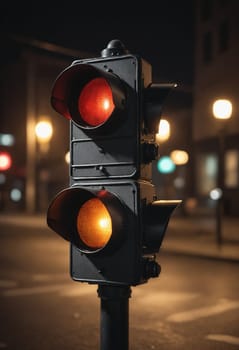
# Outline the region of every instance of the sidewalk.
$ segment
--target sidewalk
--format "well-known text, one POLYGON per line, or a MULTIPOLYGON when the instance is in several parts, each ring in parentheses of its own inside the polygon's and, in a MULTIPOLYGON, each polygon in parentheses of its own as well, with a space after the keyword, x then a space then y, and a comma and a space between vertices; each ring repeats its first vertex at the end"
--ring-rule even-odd
POLYGON ((218 259, 222 259, 230 261, 239 261, 239 218, 222 218, 222 243, 219 245, 217 241, 215 218, 211 217, 196 216, 192 217, 177 217, 172 216, 162 245, 162 251, 173 253, 177 253, 197 256, 218 259))
MULTIPOLYGON (((217 242, 216 231, 215 218, 211 217, 201 216, 182 217, 173 215, 170 220, 168 226, 161 248, 161 251, 167 253, 173 253, 191 255, 207 258, 221 259, 239 262, 239 218, 223 218, 222 223, 222 244, 219 246, 217 242)), ((45 215, 37 215, 31 216, 23 214, 6 214, 0 213, 0 229, 2 224, 25 226, 37 228, 47 228, 46 219, 45 215)))

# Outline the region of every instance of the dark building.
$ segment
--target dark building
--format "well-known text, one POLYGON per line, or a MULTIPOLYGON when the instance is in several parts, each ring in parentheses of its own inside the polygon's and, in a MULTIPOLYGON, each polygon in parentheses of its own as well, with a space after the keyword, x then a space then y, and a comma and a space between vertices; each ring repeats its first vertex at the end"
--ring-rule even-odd
POLYGON ((196 0, 195 43, 195 61, 193 123, 195 194, 198 198, 204 199, 204 205, 209 204, 210 191, 215 188, 220 187, 223 191, 224 214, 239 215, 239 209, 239 96, 239 72, 238 68, 239 60, 239 2, 234 0, 223 1, 219 0, 196 0), (213 110, 213 105, 216 100, 229 100, 233 109, 229 120, 216 119, 213 110))
POLYGON ((27 40, 17 37, 8 37, 4 39, 1 57, 1 81, 0 85, 1 99, 0 111, 1 117, 0 133, 12 135, 15 143, 7 148, 12 157, 12 167, 2 176, 1 193, 1 208, 25 209, 29 212, 45 210, 50 198, 60 189, 68 184, 68 165, 64 158, 69 148, 69 123, 55 112, 50 104, 51 88, 58 74, 76 58, 87 57, 86 53, 70 50, 51 44, 34 40, 27 40), (35 131, 36 124, 43 119, 50 122, 54 131, 49 142, 44 144, 37 139, 35 131), (18 190, 20 194, 16 199, 10 197, 13 190, 18 190))

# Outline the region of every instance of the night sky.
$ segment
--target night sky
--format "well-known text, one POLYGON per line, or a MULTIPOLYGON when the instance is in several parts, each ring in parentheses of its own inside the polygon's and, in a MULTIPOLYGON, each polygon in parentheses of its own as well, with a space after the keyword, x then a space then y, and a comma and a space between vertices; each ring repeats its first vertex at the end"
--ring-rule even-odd
POLYGON ((27 6, 21 2, 11 3, 0 2, 2 34, 11 33, 26 37, 42 40, 83 51, 92 52, 92 57, 97 57, 111 39, 120 39, 131 53, 140 55, 152 64, 153 70, 153 76, 162 81, 173 81, 185 85, 191 85, 193 78, 193 69, 194 17, 193 1, 187 0, 168 0, 154 2, 158 7, 146 7, 146 2, 142 2, 143 7, 127 9, 122 4, 114 1, 109 4, 98 1, 96 10, 94 2, 89 2, 87 7, 82 1, 71 1, 52 4, 44 7, 41 2, 34 1, 27 6))

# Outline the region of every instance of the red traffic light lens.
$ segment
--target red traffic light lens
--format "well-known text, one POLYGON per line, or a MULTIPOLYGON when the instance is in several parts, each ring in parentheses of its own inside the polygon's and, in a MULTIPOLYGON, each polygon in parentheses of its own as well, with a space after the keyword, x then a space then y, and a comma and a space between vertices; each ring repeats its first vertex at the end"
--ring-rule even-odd
POLYGON ((77 216, 77 230, 80 238, 83 243, 91 249, 99 249, 104 247, 108 242, 112 234, 112 222, 111 217, 108 211, 102 202, 102 201, 97 198, 92 198, 85 202, 80 209, 77 216))
POLYGON ((78 109, 80 113, 82 120, 88 125, 93 127, 98 126, 104 123, 108 120, 112 113, 115 107, 113 99, 112 91, 110 86, 104 78, 95 78, 86 84, 82 90, 79 96, 78 101, 78 109))
POLYGON ((120 122, 125 115, 124 113, 126 105, 127 87, 123 80, 113 73, 101 68, 98 68, 90 64, 75 63, 70 66, 60 73, 55 82, 52 90, 51 103, 55 110, 66 118, 75 122, 77 126, 89 132, 94 129, 99 133, 103 132, 112 126, 115 128, 117 123, 120 122))

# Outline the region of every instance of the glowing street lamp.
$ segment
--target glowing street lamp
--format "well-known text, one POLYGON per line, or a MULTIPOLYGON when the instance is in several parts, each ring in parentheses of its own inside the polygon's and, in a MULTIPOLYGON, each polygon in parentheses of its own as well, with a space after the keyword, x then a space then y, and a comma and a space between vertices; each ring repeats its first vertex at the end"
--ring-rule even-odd
POLYGON ((49 148, 49 143, 52 137, 53 133, 53 129, 52 125, 50 121, 46 119, 42 119, 44 120, 40 120, 35 126, 35 132, 36 138, 39 144, 40 148, 40 150, 43 154, 47 153, 47 152, 49 148))
POLYGON ((156 141, 158 144, 162 142, 164 142, 168 140, 170 136, 170 126, 169 122, 165 119, 161 119, 159 125, 159 129, 157 134, 156 135, 156 141))
POLYGON ((229 100, 225 99, 217 99, 213 104, 213 114, 216 119, 228 119, 231 117, 232 111, 232 104, 229 100))
POLYGON ((53 132, 52 124, 48 121, 47 120, 43 120, 39 122, 38 122, 35 127, 35 131, 36 135, 37 138, 40 143, 45 143, 49 142, 52 136, 53 132))

